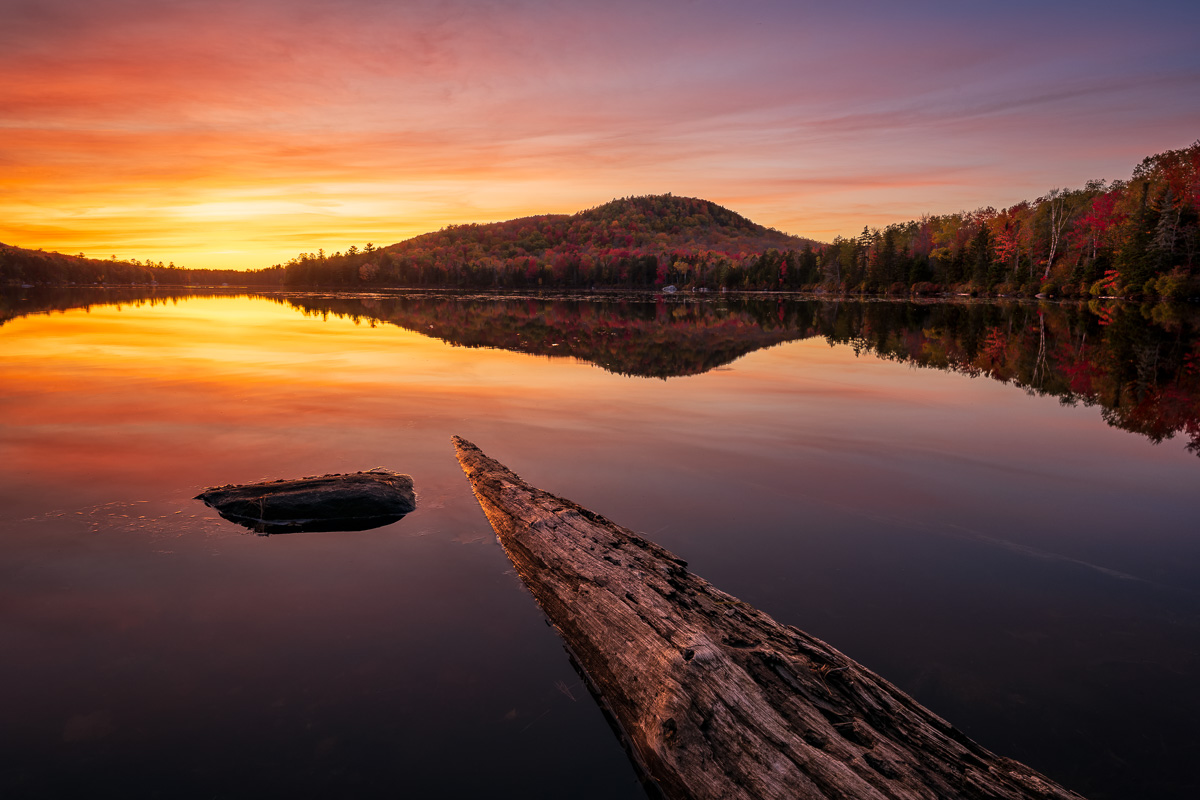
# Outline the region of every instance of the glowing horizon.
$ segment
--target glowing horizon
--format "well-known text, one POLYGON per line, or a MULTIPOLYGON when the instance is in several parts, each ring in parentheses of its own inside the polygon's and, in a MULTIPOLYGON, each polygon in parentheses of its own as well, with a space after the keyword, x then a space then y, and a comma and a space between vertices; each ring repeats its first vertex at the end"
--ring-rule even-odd
POLYGON ((1048 9, 1025 1, 985 9, 938 2, 907 8, 865 2, 828 8, 791 2, 759 2, 735 8, 708 0, 646 4, 427 2, 268 0, 155 3, 145 0, 0 0, 6 6, 0 44, 0 241, 23 247, 245 270, 285 262, 300 252, 389 244, 451 224, 580 211, 622 196, 665 193, 709 199, 770 227, 820 240, 935 213, 1011 204, 1092 179, 1125 179, 1143 157, 1200 139, 1200 8, 1179 2, 1152 2, 1135 8, 1068 2, 1048 9))

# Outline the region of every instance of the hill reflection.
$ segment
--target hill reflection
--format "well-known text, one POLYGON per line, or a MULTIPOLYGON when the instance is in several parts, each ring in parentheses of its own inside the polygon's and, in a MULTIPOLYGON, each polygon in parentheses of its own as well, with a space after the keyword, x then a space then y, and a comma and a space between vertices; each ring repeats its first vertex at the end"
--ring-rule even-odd
MULTIPOLYGON (((580 359, 621 375, 665 379, 706 373, 757 350, 789 341, 818 337, 887 359, 1012 384, 1031 394, 1057 397, 1063 404, 1097 406, 1107 424, 1140 434, 1157 443, 1180 434, 1188 438, 1187 449, 1200 456, 1200 311, 1191 307, 1125 305, 1095 301, 1086 305, 1069 304, 843 301, 750 296, 683 297, 642 295, 562 298, 504 298, 452 295, 343 295, 279 294, 261 296, 311 315, 333 315, 360 321, 391 324, 456 345, 580 359)), ((0 293, 0 324, 25 315, 104 305, 178 303, 190 294, 129 288, 119 290, 0 293)))
POLYGON ((1189 438, 1188 449, 1200 456, 1200 314, 1193 308, 1107 304, 1073 304, 829 301, 737 296, 699 302, 673 298, 577 299, 572 300, 330 296, 283 298, 279 300, 311 314, 329 314, 389 323, 460 346, 497 348, 540 355, 576 357, 618 374, 663 379, 704 373, 766 346, 818 336, 886 359, 1010 383, 1034 395, 1054 396, 1065 404, 1099 406, 1107 424, 1143 435, 1157 443, 1181 433, 1189 438))
POLYGON ((435 297, 407 296, 378 297, 332 296, 327 297, 286 297, 279 300, 311 314, 327 314, 389 323, 458 346, 492 348, 553 357, 575 357, 621 375, 664 379, 705 373, 753 351, 814 334, 797 328, 793 321, 775 325, 736 305, 668 301, 663 298, 579 299, 435 297))

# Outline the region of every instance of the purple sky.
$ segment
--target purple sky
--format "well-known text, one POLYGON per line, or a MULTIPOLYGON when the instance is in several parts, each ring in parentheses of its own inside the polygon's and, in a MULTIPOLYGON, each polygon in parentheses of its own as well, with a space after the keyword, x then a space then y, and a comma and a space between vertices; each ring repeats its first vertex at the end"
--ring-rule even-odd
POLYGON ((668 192, 711 199, 781 231, 823 239, 922 215, 1007 205, 1094 178, 1127 178, 1141 158, 1200 139, 1200 3, 947 3, 659 2, 619 3, 146 0, 0 0, 0 241, 22 246, 162 260, 195 266, 262 267, 308 250, 391 243, 450 223, 490 221, 537 213, 570 213, 626 195, 668 192))

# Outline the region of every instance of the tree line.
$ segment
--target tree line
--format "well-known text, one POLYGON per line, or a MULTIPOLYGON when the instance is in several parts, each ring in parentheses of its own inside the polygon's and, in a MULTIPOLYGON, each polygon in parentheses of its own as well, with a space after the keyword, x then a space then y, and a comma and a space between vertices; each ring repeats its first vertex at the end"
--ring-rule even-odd
POLYGON ((955 214, 925 217, 879 230, 865 227, 859 237, 836 239, 822 254, 826 281, 866 292, 952 288, 972 293, 1144 297, 1178 299, 1200 295, 1196 269, 1200 246, 1200 141, 1187 148, 1144 158, 1129 180, 1090 181, 1082 189, 1055 189, 1041 197, 999 211, 991 207, 955 214))
POLYGON ((22 248, 0 243, 0 285, 79 286, 92 285, 115 286, 146 286, 209 287, 225 285, 263 287, 277 287, 282 285, 283 270, 277 267, 248 271, 229 269, 192 269, 150 260, 119 259, 114 255, 107 259, 88 258, 82 254, 72 255, 55 252, 22 248))
POLYGON ((1018 296, 1038 295, 1147 297, 1174 300, 1200 296, 1200 140, 1189 146, 1145 158, 1127 180, 1095 180, 1078 189, 1054 189, 1041 197, 1000 210, 990 207, 950 214, 930 215, 822 243, 766 228, 710 201, 667 194, 624 198, 572 215, 542 215, 496 223, 453 226, 385 247, 353 246, 342 252, 305 253, 263 271, 190 270, 160 263, 90 259, 0 245, 0 283, 136 283, 310 287, 553 290, 652 289, 786 291, 897 295, 954 293, 1018 296))
POLYGON ((667 195, 627 198, 572 216, 550 215, 487 225, 455 226, 388 247, 301 255, 282 267, 287 285, 376 286, 505 289, 675 288, 699 290, 815 291, 893 295, 953 293, 1026 296, 1039 295, 1149 297, 1175 300, 1200 295, 1197 260, 1200 249, 1200 140, 1189 147, 1146 157, 1127 180, 1091 181, 1079 189, 1053 189, 1044 196, 1000 210, 990 207, 968 212, 927 216, 878 229, 865 226, 859 235, 823 244, 769 230, 708 201, 667 195))

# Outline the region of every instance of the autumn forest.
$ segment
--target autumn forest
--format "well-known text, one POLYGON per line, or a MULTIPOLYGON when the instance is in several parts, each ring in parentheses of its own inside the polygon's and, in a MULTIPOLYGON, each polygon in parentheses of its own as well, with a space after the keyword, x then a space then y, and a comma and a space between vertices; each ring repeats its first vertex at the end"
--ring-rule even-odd
POLYGON ((195 270, 152 262, 106 260, 0 246, 0 281, 9 284, 151 283, 200 286, 224 283, 265 287, 526 289, 635 289, 807 291, 853 294, 922 295, 946 293, 1013 296, 1118 297, 1177 300, 1200 295, 1196 264, 1200 250, 1200 140, 1189 147, 1144 158, 1128 180, 1091 180, 1083 188, 1051 190, 1041 197, 999 210, 991 207, 945 215, 929 215, 821 243, 763 227, 707 200, 661 195, 624 198, 572 215, 543 215, 496 223, 452 226, 385 247, 368 244, 333 253, 301 253, 287 263, 255 271, 195 270))

